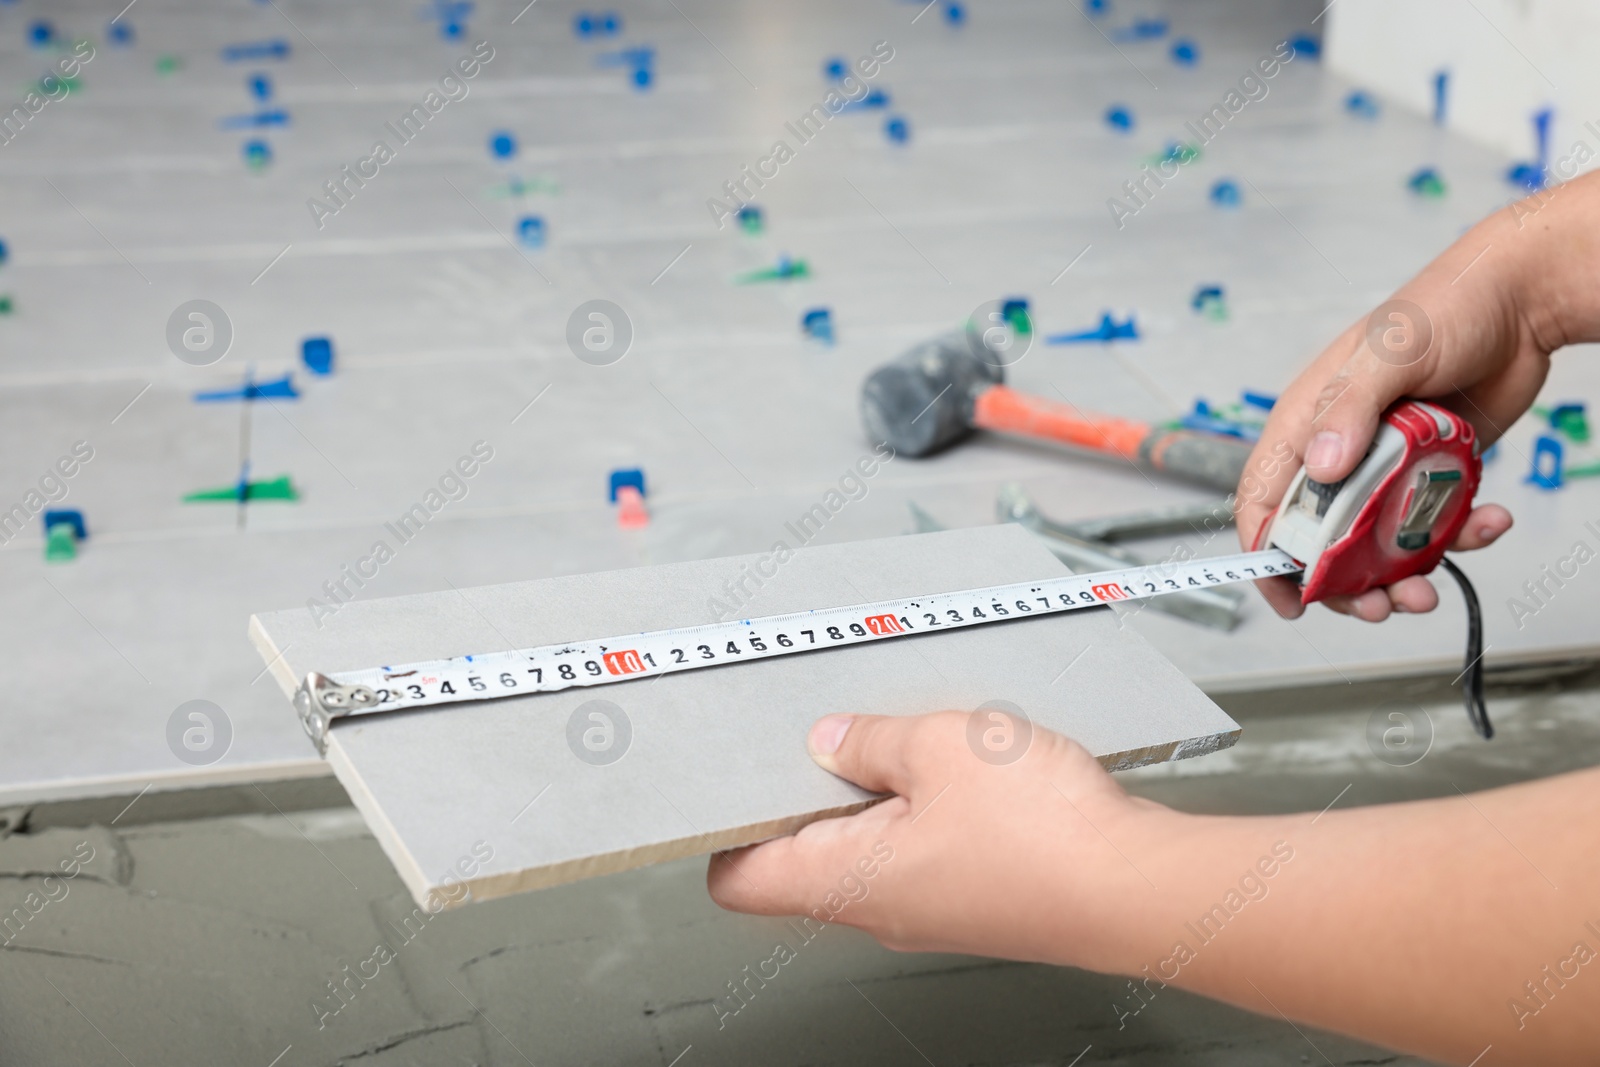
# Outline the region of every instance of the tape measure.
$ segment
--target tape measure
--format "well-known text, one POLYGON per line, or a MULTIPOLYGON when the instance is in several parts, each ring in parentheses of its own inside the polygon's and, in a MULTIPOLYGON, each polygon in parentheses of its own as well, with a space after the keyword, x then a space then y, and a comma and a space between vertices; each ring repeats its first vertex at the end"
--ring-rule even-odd
MULTIPOLYGON (((1300 471, 1263 536, 1270 546, 1251 553, 1155 564, 1118 570, 648 632, 306 677, 295 695, 296 710, 309 736, 325 755, 328 730, 340 718, 608 684, 685 671, 1055 614, 1243 581, 1302 575, 1304 602, 1353 593, 1433 569, 1467 517, 1480 472, 1471 427, 1449 411, 1406 401, 1388 413, 1366 458, 1346 480, 1332 485, 1314 482, 1300 471)), ((1464 577, 1451 568, 1466 591, 1476 620, 1476 601, 1464 577)), ((1469 646, 1469 666, 1482 660, 1469 646)), ((1476 678, 1478 706, 1481 712, 1481 675, 1476 678)))
POLYGON ((1157 596, 1170 592, 1299 573, 1302 566, 1283 551, 1267 551, 920 596, 604 638, 325 675, 310 673, 295 695, 296 709, 309 735, 324 752, 327 728, 335 718, 601 685, 665 674, 1053 614, 1157 596))

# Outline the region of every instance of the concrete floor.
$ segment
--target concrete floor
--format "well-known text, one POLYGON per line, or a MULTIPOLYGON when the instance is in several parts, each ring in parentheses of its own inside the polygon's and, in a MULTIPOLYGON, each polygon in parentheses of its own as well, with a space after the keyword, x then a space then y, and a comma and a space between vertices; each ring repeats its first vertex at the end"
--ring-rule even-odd
MULTIPOLYGON (((514 1064, 1091 1064, 1421 1063, 1352 1041, 1237 1011, 1169 990, 1120 1029, 1115 1008, 1125 982, 1077 971, 959 957, 894 955, 847 928, 826 929, 744 1009, 720 1024, 712 1003, 779 939, 798 940, 781 922, 723 914, 704 895, 702 859, 676 863, 443 913, 400 932, 412 904, 375 842, 330 779, 219 791, 52 805, 1 813, 12 833, 0 840, 0 922, 11 916, 0 974, 0 1061, 8 1065, 187 1064, 305 1065, 514 1064), (394 953, 336 1000, 328 985, 370 958, 380 938, 394 953), (44 878, 73 855, 85 861, 75 879, 44 878)), ((1487 745, 1468 734, 1461 709, 1436 682, 1294 696, 1295 716, 1276 714, 1289 700, 1268 694, 1223 699, 1247 728, 1233 751, 1126 775, 1136 791, 1189 810, 1263 811, 1345 806, 1482 788, 1600 762, 1600 692, 1584 677, 1492 699, 1500 736, 1487 745), (1399 769, 1377 760, 1365 740, 1369 721, 1398 705, 1434 723, 1434 742, 1421 762, 1399 769)))

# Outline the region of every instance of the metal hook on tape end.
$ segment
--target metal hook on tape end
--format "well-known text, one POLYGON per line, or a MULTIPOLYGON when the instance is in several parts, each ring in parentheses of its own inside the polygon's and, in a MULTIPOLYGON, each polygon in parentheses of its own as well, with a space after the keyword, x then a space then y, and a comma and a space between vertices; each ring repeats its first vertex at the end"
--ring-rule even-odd
POLYGON ((340 684, 317 672, 310 672, 296 691, 294 699, 295 709, 304 729, 315 745, 320 755, 326 757, 327 735, 333 720, 363 710, 376 707, 379 701, 376 692, 365 686, 340 684))

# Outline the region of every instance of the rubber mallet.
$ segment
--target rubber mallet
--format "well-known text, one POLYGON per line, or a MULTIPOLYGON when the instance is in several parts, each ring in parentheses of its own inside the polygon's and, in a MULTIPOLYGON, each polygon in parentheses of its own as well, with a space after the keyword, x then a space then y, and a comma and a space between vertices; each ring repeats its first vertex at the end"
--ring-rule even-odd
POLYGON ((985 430, 1056 443, 1126 460, 1145 470, 1158 471, 1197 484, 1229 491, 1235 489, 1253 445, 1240 439, 1167 428, 1133 420, 1082 411, 1072 405, 1025 394, 1005 387, 1002 357, 988 348, 974 331, 958 330, 918 345, 867 377, 860 396, 863 422, 869 439, 887 442, 900 456, 928 456, 967 437, 973 430, 985 430))

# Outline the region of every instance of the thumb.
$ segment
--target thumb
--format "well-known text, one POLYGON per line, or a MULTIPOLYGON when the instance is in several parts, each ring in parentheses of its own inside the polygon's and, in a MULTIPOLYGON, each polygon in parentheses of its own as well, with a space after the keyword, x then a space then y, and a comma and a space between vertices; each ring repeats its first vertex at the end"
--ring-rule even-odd
POLYGON ((926 753, 941 716, 882 716, 830 715, 816 721, 808 737, 808 748, 814 760, 825 769, 868 790, 910 796, 917 777, 913 769, 920 753, 926 753))
POLYGON ((1342 367, 1327 381, 1315 399, 1304 461, 1308 474, 1318 482, 1335 482, 1349 475, 1365 455, 1385 410, 1410 392, 1426 378, 1427 359, 1435 345, 1431 320, 1418 305, 1402 300, 1390 300, 1374 311, 1367 321, 1364 334, 1342 367))

